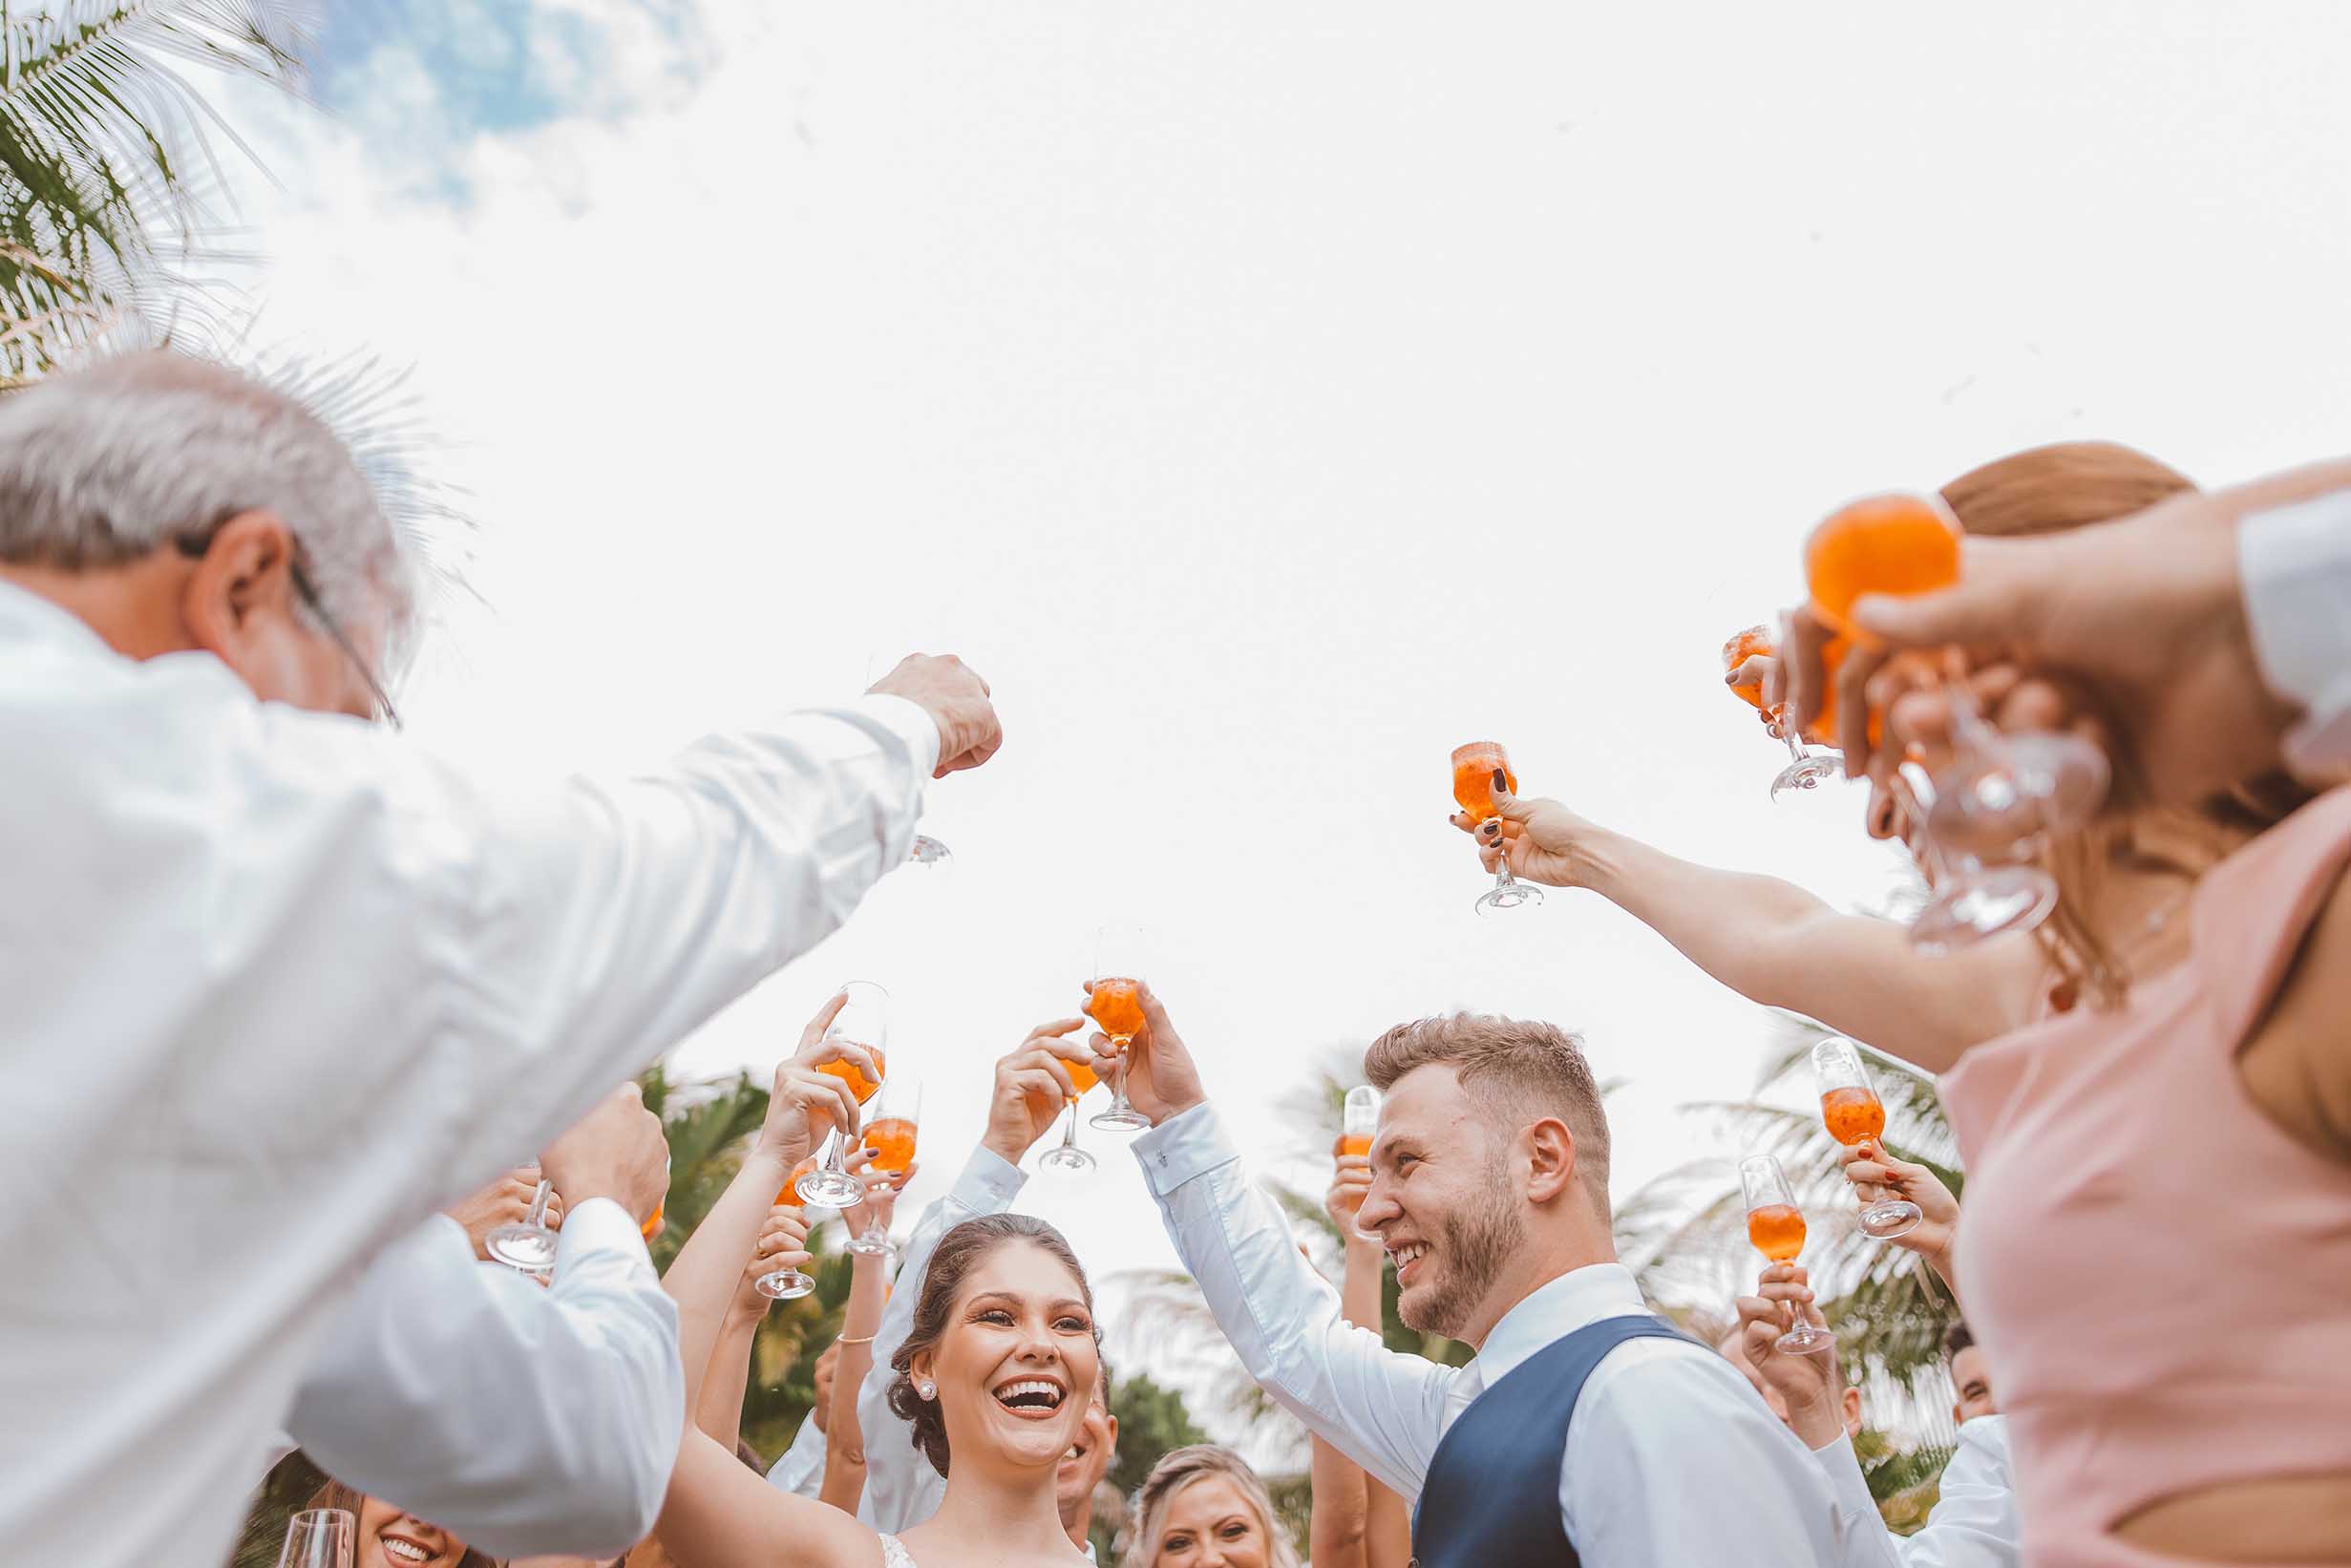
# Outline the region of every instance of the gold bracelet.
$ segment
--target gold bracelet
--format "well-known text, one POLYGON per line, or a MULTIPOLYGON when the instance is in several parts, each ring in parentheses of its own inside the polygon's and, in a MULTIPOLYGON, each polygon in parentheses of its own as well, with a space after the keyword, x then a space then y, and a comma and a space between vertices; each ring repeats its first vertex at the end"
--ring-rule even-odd
POLYGON ((861 1337, 837 1336, 836 1343, 848 1346, 872 1344, 878 1336, 878 1330, 876 1334, 861 1337))

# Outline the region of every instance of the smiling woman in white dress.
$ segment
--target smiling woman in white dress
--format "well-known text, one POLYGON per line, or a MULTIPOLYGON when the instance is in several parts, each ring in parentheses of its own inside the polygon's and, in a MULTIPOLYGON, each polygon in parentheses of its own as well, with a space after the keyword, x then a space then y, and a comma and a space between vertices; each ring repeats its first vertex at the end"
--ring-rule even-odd
MULTIPOLYGON (((922 1285, 910 1333, 891 1361, 899 1375, 890 1403, 914 1427, 913 1440, 948 1482, 939 1513, 899 1536, 879 1535, 838 1509, 773 1489, 712 1438, 689 1426, 655 1535, 675 1559, 697 1568, 978 1568, 1088 1563, 1061 1525, 1057 1495, 1058 1463, 1079 1434, 1100 1364, 1091 1294, 1083 1270, 1059 1232, 1038 1219, 1006 1213, 964 1221, 941 1240, 922 1285)), ((832 1125, 855 1126, 855 1106, 841 1079, 814 1071, 824 1059, 858 1050, 828 1040, 779 1068, 766 1125, 734 1181, 682 1250, 665 1282, 678 1303, 688 1411, 693 1410, 723 1312, 777 1192, 816 1137, 832 1125)))

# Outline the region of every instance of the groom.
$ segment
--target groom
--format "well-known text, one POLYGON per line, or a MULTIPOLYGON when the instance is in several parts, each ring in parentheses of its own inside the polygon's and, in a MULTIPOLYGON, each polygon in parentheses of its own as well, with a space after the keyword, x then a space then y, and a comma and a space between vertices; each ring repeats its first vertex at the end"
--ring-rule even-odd
POLYGON ((1479 1355, 1458 1370, 1385 1348, 1377 1335, 1343 1323, 1337 1294, 1299 1255, 1279 1207, 1251 1183, 1166 1011, 1145 989, 1146 1032, 1133 1045, 1127 1092, 1154 1125, 1133 1146, 1177 1250, 1251 1375, 1305 1424, 1403 1495, 1415 1497, 1413 1551, 1424 1568, 1581 1563, 1597 1568, 1807 1568, 1837 1557, 1839 1542, 1861 1522, 1832 1497, 1819 1466, 1731 1367, 1649 1313, 1629 1271, 1615 1261, 1606 1182, 1608 1132, 1597 1087, 1575 1038, 1550 1025, 1470 1014, 1428 1019, 1389 1029, 1366 1053, 1366 1076, 1386 1093, 1358 1225, 1380 1238, 1396 1269, 1405 1324, 1470 1343, 1479 1355))

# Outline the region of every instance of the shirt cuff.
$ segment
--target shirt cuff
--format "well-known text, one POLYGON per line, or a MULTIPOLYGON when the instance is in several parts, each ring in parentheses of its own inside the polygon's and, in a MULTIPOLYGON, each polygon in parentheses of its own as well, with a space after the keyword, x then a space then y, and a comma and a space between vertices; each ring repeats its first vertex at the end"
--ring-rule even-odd
POLYGON ((1813 1459, 1828 1480, 1833 1504, 1841 1515, 1864 1516, 1882 1525, 1882 1516, 1873 1496, 1849 1435, 1841 1433, 1834 1441, 1812 1451, 1813 1459))
POLYGON ((1009 1210, 1027 1184, 1027 1174, 983 1145, 975 1148, 948 1195, 949 1202, 973 1215, 998 1214, 1009 1210))
POLYGON ((1207 1100, 1139 1134, 1131 1145, 1155 1198, 1165 1198, 1186 1182, 1239 1158, 1239 1153, 1207 1100))
POLYGON ((2351 761, 2351 490, 2249 516, 2240 522, 2236 535, 2241 585, 2255 652, 2265 681, 2279 697, 2303 707, 2308 717, 2286 737, 2287 756, 2297 767, 2340 768, 2351 761))
POLYGON ((625 1252, 651 1268, 649 1254, 640 1227, 623 1205, 611 1197, 593 1197, 565 1212, 558 1234, 557 1273, 581 1256, 589 1252, 614 1250, 625 1252))
POLYGON ((894 695, 870 693, 858 699, 856 707, 883 724, 905 740, 912 752, 919 780, 929 780, 937 770, 942 740, 937 723, 929 712, 912 700, 894 695))

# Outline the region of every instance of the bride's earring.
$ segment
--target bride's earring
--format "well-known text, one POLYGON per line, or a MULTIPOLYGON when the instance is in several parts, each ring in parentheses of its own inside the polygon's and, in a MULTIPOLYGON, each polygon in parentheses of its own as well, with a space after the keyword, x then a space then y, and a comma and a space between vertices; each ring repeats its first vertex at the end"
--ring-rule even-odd
POLYGON ((920 1397, 926 1402, 934 1399, 936 1395, 936 1385, 928 1379, 920 1381, 917 1385, 917 1391, 920 1397))

